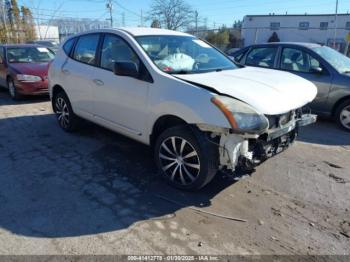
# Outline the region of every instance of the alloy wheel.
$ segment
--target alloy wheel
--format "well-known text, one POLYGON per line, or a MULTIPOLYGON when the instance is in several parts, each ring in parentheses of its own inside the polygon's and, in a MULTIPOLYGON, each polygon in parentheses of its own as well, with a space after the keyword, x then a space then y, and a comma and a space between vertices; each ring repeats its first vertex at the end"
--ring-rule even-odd
POLYGON ((347 129, 350 129, 350 105, 344 108, 343 109, 340 114, 340 121, 343 126, 347 129))
POLYGON ((68 106, 66 102, 62 97, 58 97, 55 104, 56 109, 56 113, 58 120, 60 124, 63 128, 68 128, 69 124, 69 115, 70 115, 68 106))
POLYGON ((163 141, 160 147, 159 152, 159 158, 163 172, 169 177, 172 182, 183 185, 187 185, 191 184, 196 180, 199 175, 200 171, 200 162, 198 154, 194 147, 185 139, 180 137, 172 136, 163 141))

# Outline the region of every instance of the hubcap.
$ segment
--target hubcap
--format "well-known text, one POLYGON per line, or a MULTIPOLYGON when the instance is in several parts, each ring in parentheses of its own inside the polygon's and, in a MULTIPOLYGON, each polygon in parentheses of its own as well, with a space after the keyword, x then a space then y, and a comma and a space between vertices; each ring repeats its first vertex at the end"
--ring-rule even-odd
POLYGON ((183 185, 188 185, 194 182, 197 178, 199 174, 200 170, 200 162, 198 154, 192 145, 186 140, 180 137, 174 137, 170 137, 163 141, 160 147, 159 154, 159 158, 161 165, 161 167, 165 174, 169 177, 171 181, 183 185))
POLYGON ((343 126, 348 129, 350 129, 350 105, 346 107, 342 110, 342 111, 340 115, 340 121, 343 126))
POLYGON ((63 128, 67 128, 69 124, 69 110, 67 104, 63 98, 59 97, 56 101, 55 105, 56 109, 56 113, 58 120, 60 124, 63 128))
POLYGON ((15 87, 12 81, 10 81, 9 84, 9 92, 11 96, 11 97, 15 97, 15 87))

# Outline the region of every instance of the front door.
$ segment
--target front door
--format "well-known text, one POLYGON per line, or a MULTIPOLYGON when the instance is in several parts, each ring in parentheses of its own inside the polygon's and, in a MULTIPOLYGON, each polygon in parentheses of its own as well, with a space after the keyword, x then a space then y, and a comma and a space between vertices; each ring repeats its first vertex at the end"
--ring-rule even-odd
POLYGON ((104 123, 125 134, 136 138, 142 136, 147 122, 148 109, 147 105, 150 82, 136 78, 125 76, 118 76, 113 73, 113 67, 115 62, 130 62, 135 63, 140 71, 145 68, 137 55, 124 39, 114 34, 106 34, 101 47, 100 65, 93 89, 94 103, 94 114, 100 123, 104 123))

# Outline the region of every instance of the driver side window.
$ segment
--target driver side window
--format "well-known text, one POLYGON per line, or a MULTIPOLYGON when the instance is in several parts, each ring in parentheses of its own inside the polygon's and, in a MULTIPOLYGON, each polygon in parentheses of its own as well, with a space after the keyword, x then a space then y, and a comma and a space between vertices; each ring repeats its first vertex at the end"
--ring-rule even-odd
POLYGON ((106 35, 104 39, 101 54, 101 59, 100 66, 105 69, 113 71, 113 66, 115 62, 132 62, 136 64, 139 69, 140 62, 139 58, 131 48, 124 40, 117 36, 113 35, 106 35))

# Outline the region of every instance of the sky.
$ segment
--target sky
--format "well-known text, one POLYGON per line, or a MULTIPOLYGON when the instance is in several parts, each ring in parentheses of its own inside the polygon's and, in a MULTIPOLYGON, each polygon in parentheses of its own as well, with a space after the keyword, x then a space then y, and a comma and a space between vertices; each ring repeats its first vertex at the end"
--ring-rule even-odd
MULTIPOLYGON (((242 19, 245 15, 274 13, 277 14, 306 14, 324 14, 335 13, 336 0, 187 0, 187 3, 191 5, 193 9, 198 11, 200 25, 206 24, 209 28, 218 27, 224 24, 228 26, 232 25, 233 21, 242 19)), ((17 0, 20 5, 25 5, 31 8, 35 16, 40 18, 42 22, 48 21, 53 17, 61 17, 92 18, 102 20, 108 19, 109 15, 106 6, 107 0, 17 0)), ((113 0, 113 12, 114 26, 121 26, 124 15, 125 26, 137 26, 141 24, 141 17, 146 15, 153 0, 113 0)), ((350 13, 350 0, 339 0, 339 13, 350 13)), ((146 26, 152 22, 144 20, 146 26)))

